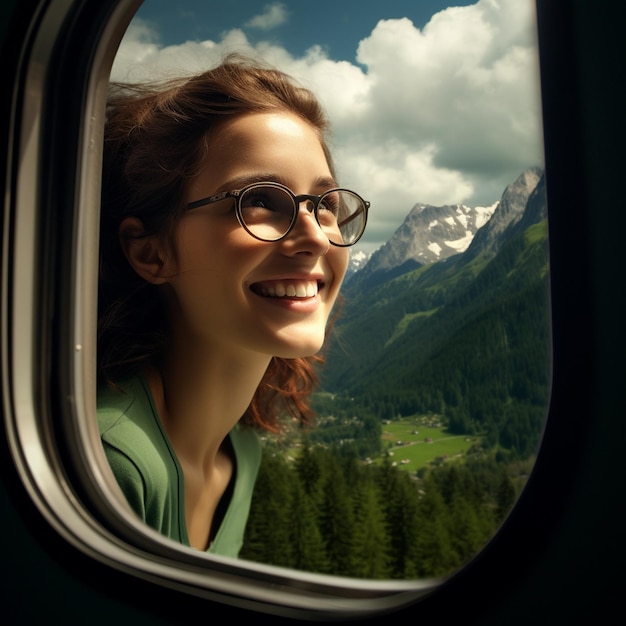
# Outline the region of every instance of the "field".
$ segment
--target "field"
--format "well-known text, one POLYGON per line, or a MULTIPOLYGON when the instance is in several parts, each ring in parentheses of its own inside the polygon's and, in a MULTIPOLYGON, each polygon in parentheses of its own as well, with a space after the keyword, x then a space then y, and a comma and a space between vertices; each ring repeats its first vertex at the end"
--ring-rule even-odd
MULTIPOLYGON (((471 447, 481 442, 480 437, 467 435, 455 435, 448 433, 437 417, 425 416, 416 416, 397 420, 384 422, 382 426, 382 454, 367 461, 371 463, 380 464, 386 456, 391 457, 391 461, 401 469, 412 472, 434 465, 461 459, 471 447)), ((290 460, 297 458, 301 447, 301 440, 297 435, 294 439, 290 439, 286 446, 277 444, 286 458, 290 460)), ((267 444, 276 445, 276 439, 269 434, 263 437, 267 444)))
MULTIPOLYGON (((479 438, 462 435, 452 435, 446 432, 444 428, 436 422, 426 423, 422 420, 406 419, 401 421, 386 422, 383 426, 382 438, 384 451, 392 457, 393 462, 409 471, 415 471, 432 463, 461 458, 470 447, 479 441, 479 438)), ((380 462, 380 458, 374 461, 380 462)))

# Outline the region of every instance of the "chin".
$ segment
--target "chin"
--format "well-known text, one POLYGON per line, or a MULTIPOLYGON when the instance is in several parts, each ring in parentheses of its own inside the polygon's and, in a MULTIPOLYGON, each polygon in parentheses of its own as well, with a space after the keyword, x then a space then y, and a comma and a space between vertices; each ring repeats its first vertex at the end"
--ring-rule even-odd
POLYGON ((324 340, 315 342, 311 341, 303 342, 297 345, 293 344, 284 346, 284 348, 275 352, 274 356, 288 359, 310 357, 314 356, 320 352, 324 344, 324 340))
POLYGON ((317 324, 312 324, 299 327, 296 325, 291 325, 282 329, 278 334, 274 336, 273 348, 270 348, 273 356, 284 358, 290 358, 309 357, 318 354, 325 342, 326 336, 326 329, 317 324))

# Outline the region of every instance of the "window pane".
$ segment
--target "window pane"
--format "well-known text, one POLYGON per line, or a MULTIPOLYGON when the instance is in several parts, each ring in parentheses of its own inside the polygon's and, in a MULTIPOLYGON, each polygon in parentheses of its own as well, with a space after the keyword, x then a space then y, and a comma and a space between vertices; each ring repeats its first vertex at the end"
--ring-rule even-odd
POLYGON ((496 531, 524 486, 539 445, 548 401, 550 378, 550 338, 547 230, 534 3, 529 1, 434 3, 288 2, 215 8, 198 2, 178 2, 175 15, 165 3, 147 0, 129 27, 114 64, 112 80, 134 81, 199 72, 218 63, 225 53, 236 51, 264 59, 312 89, 323 103, 332 124, 332 150, 341 187, 353 189, 371 203, 367 231, 352 251, 341 306, 327 341, 324 366, 313 402, 318 418, 308 432, 286 427, 281 436, 264 435, 264 453, 241 558, 305 570, 363 578, 424 578, 449 574, 477 553, 496 531))

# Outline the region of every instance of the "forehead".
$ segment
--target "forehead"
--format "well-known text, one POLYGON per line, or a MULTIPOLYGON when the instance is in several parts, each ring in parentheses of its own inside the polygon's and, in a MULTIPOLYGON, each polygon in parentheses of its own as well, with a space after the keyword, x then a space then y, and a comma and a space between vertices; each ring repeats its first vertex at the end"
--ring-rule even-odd
POLYGON ((252 145, 269 140, 272 144, 284 142, 296 145, 305 142, 322 145, 323 141, 321 134, 318 129, 302 118, 290 112, 275 111, 244 114, 227 120, 217 126, 207 137, 208 149, 226 149, 230 146, 252 145))
POLYGON ((283 180, 289 180, 300 186, 308 186, 313 179, 332 177, 331 165, 320 132, 308 122, 289 112, 271 112, 242 115, 224 122, 208 134, 206 140, 206 154, 200 165, 197 179, 209 194, 223 187, 229 181, 248 177, 255 178, 267 172, 276 173, 283 180))

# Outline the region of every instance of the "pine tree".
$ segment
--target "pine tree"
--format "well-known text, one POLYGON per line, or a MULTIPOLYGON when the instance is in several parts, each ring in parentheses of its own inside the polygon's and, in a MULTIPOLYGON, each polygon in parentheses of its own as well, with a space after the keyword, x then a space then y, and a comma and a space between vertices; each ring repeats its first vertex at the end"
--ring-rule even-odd
POLYGON ((329 573, 346 576, 352 576, 354 571, 353 556, 354 518, 351 499, 338 461, 330 456, 325 456, 323 490, 321 500, 319 521, 321 533, 329 563, 329 573))
POLYGON ((417 542, 418 524, 417 489, 407 474, 400 471, 387 460, 379 469, 377 481, 384 507, 385 522, 389 539, 389 556, 390 574, 392 578, 417 578, 417 565, 415 561, 415 547, 417 542))
POLYGON ((504 469, 501 473, 501 477, 498 488, 496 498, 496 513, 495 515, 497 523, 502 523, 515 503, 516 497, 516 493, 514 485, 512 481, 504 469))
POLYGON ((292 546, 290 540, 290 517, 293 475, 286 463, 280 456, 264 454, 262 460, 253 496, 243 547, 240 553, 241 558, 269 564, 290 567, 293 562, 292 546))
POLYGON ((451 502, 449 515, 447 519, 448 533, 451 539, 451 546, 454 551, 458 555, 459 561, 458 565, 462 565, 476 555, 484 546, 486 539, 484 536, 476 509, 472 505, 462 494, 457 492, 451 502))
POLYGON ((354 557, 354 576, 371 579, 384 579, 390 577, 389 558, 389 540, 385 525, 385 519, 379 493, 373 480, 371 472, 362 470, 360 484, 356 486, 353 499, 355 506, 354 557))
POLYGON ((299 480, 306 494, 316 507, 321 498, 322 467, 321 466, 320 454, 313 449, 305 439, 301 449, 295 462, 295 469, 298 475, 299 480))
POLYGON ((418 502, 418 527, 414 553, 414 557, 417 577, 426 578, 438 577, 450 573, 459 563, 459 556, 454 550, 448 528, 447 519, 449 511, 439 491, 432 484, 419 491, 423 492, 418 502))
POLYGON ((329 571, 330 567, 326 553, 324 542, 321 536, 315 511, 312 504, 299 480, 295 480, 293 484, 292 505, 290 512, 289 537, 293 559, 291 564, 293 568, 300 570, 319 573, 329 571))

